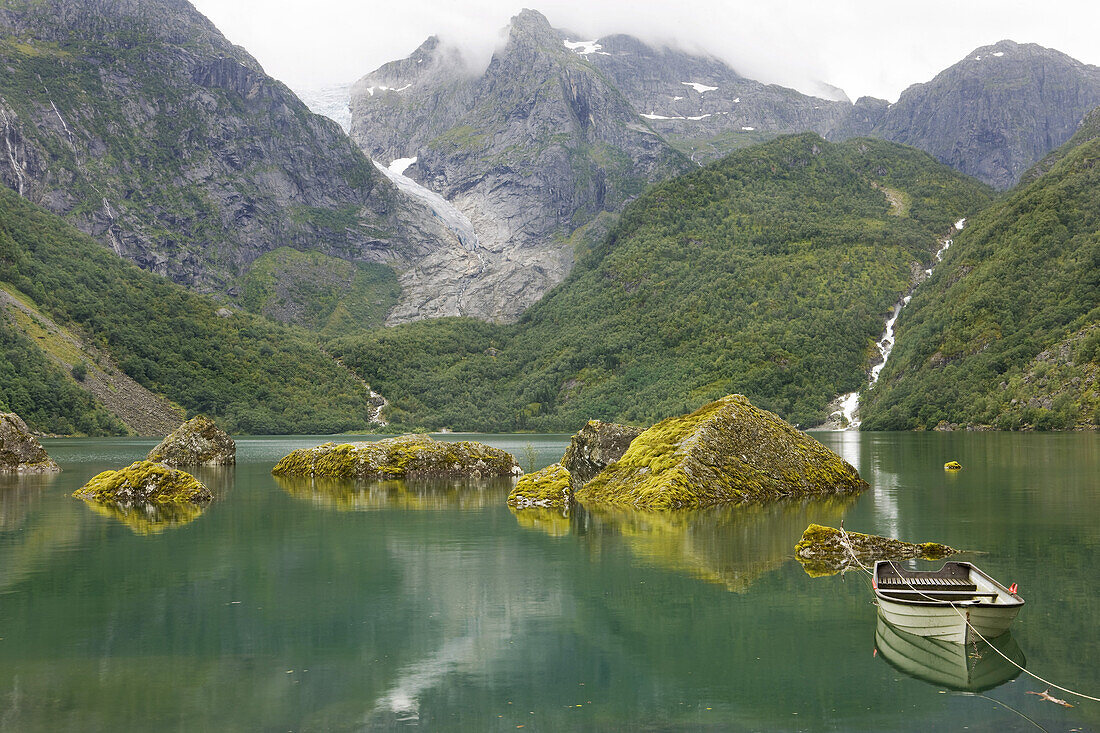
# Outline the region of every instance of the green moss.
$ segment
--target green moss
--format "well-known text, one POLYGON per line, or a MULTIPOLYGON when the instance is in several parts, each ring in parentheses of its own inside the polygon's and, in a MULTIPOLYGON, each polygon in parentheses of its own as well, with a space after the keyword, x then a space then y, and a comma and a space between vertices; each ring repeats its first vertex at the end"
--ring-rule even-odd
POLYGON ((485 147, 485 142, 488 137, 486 133, 480 132, 471 125, 462 125, 452 128, 429 142, 427 146, 434 149, 474 151, 479 150, 485 147))
POLYGON ((961 470, 962 468, 961 464, 956 461, 951 461, 944 464, 944 470, 961 470))
POLYGON ((452 442, 435 441, 425 435, 407 435, 378 441, 338 444, 329 442, 313 448, 296 450, 284 457, 271 471, 275 476, 311 476, 333 478, 479 477, 512 476, 519 468, 512 454, 483 444, 468 441, 452 442))
POLYGON ((554 507, 567 508, 572 502, 572 496, 570 472, 560 464, 553 464, 539 471, 521 476, 508 498, 508 504, 519 508, 534 507, 554 507))
POLYGON ((624 455, 576 492, 578 499, 663 510, 736 502, 772 500, 788 496, 851 493, 867 487, 853 467, 816 441, 792 427, 773 414, 755 407, 742 395, 732 395, 707 405, 688 415, 663 420, 634 439, 624 455))
POLYGON ((169 503, 186 502, 199 503, 209 501, 212 497, 211 492, 193 476, 183 471, 149 461, 138 461, 123 469, 105 471, 97 475, 74 493, 74 497, 101 502, 132 502, 169 503))
POLYGON ((877 560, 903 560, 917 558, 928 560, 938 560, 957 553, 955 549, 941 543, 929 542, 914 544, 895 539, 855 532, 842 532, 838 529, 810 523, 795 547, 796 556, 806 572, 813 577, 833 575, 859 565, 869 566, 877 560))

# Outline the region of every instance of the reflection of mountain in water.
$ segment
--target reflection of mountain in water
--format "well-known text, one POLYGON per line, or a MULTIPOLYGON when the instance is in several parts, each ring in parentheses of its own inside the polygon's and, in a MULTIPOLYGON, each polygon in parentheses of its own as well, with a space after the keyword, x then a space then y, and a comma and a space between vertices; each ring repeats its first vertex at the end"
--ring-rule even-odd
POLYGON ((513 478, 430 480, 403 480, 371 481, 309 477, 277 476, 274 481, 287 493, 297 498, 309 500, 320 506, 339 511, 365 511, 387 509, 437 510, 444 509, 478 509, 503 503, 513 484, 513 478))
MULTIPOLYGON (((583 526, 586 540, 592 544, 619 537, 634 555, 653 565, 685 573, 696 578, 724 586, 731 591, 743 591, 763 574, 778 567, 791 557, 793 546, 809 522, 838 521, 854 501, 854 497, 833 497, 826 499, 718 507, 692 511, 652 512, 605 506, 583 506, 574 513, 573 526, 583 526)), ((533 526, 558 537, 568 525, 569 518, 527 514, 530 510, 515 511, 520 525, 533 526)))
POLYGON ((909 676, 949 689, 974 692, 990 690, 1016 678, 1022 671, 1002 656, 1006 656, 1021 667, 1026 666, 1026 659, 1010 632, 989 641, 962 645, 914 635, 895 628, 878 615, 875 643, 880 655, 892 666, 909 676))

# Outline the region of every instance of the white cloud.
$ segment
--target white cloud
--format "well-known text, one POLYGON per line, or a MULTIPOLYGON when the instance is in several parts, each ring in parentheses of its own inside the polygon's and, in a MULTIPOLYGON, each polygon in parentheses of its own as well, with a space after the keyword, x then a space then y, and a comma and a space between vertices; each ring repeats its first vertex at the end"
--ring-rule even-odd
MULTIPOLYGON (((679 0, 675 3, 616 0, 525 0, 546 15, 554 25, 588 39, 618 32, 716 54, 746 76, 812 91, 818 79, 840 87, 853 98, 867 94, 893 100, 909 84, 924 81, 978 47, 1006 38, 1054 47, 1088 63, 1100 64, 1100 47, 1095 42, 1095 28, 1100 27, 1100 3, 1054 0, 1041 6, 1021 0, 929 0, 923 3, 884 3, 879 0, 778 0, 766 1, 679 0)), ((275 76, 298 88, 354 80, 384 63, 407 55, 432 33, 470 48, 470 57, 486 61, 500 40, 499 31, 522 6, 513 0, 407 0, 386 3, 355 0, 194 0, 195 4, 234 42, 244 46, 275 76)))

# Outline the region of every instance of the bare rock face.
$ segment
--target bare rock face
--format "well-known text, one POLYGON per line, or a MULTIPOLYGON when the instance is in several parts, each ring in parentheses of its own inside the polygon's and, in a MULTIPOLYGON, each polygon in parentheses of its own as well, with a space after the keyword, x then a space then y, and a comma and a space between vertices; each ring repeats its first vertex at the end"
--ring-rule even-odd
POLYGON ((0 473, 41 473, 60 472, 60 468, 48 455, 43 447, 31 433, 23 420, 14 413, 0 413, 0 473))
POLYGON ((570 486, 570 472, 560 464, 554 464, 533 473, 523 475, 508 496, 507 504, 519 508, 538 507, 551 508, 568 508, 572 502, 573 492, 570 486))
POLYGON ((641 427, 620 425, 591 419, 581 430, 572 437, 571 442, 562 459, 561 464, 569 473, 572 489, 575 491, 609 465, 621 458, 633 440, 646 430, 641 427))
POLYGON ((175 503, 179 502, 202 503, 212 500, 212 493, 193 476, 183 471, 148 461, 138 461, 123 469, 101 472, 74 493, 75 497, 95 502, 132 504, 145 503, 175 503))
POLYGON ((929 542, 916 544, 879 536, 850 532, 811 523, 795 547, 796 556, 808 574, 815 577, 834 574, 863 565, 869 567, 877 560, 903 560, 916 558, 938 560, 959 552, 944 544, 929 542))
POLYGON ((450 442, 436 441, 425 435, 407 435, 373 442, 327 443, 312 448, 296 450, 284 457, 271 472, 277 476, 309 476, 333 478, 385 479, 402 478, 483 478, 520 475, 522 471, 514 457, 505 451, 472 441, 450 442))
POLYGON ((235 441, 211 420, 203 416, 196 416, 182 424, 148 454, 147 460, 173 466, 202 465, 235 465, 235 441))
POLYGON ((582 502, 598 502, 662 510, 820 495, 844 495, 858 492, 868 487, 853 467, 823 445, 771 413, 755 407, 742 395, 731 395, 697 409, 693 414, 662 420, 633 440, 623 456, 578 490, 575 497, 582 502))

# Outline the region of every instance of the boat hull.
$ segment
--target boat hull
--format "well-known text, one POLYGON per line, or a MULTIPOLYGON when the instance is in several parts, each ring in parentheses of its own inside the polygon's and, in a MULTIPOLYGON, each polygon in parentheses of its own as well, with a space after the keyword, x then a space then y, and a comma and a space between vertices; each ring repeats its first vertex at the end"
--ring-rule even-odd
POLYGON ((957 644, 962 644, 980 639, 973 631, 988 639, 995 638, 1005 633, 1018 614, 1020 606, 998 606, 966 603, 934 605, 914 605, 895 601, 879 596, 878 601, 880 612, 886 621, 896 628, 907 633, 957 644))

